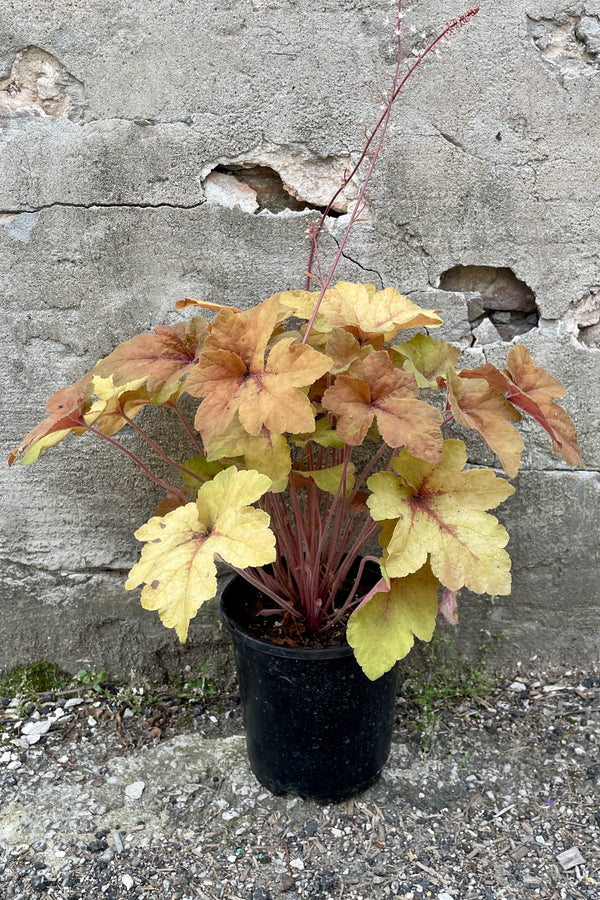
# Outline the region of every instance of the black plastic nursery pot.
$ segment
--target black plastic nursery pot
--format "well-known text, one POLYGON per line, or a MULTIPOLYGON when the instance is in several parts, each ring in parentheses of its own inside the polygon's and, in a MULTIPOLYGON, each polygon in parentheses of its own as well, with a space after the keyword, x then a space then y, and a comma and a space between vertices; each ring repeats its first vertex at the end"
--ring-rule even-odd
POLYGON ((290 647, 271 643, 250 635, 240 623, 249 596, 255 589, 237 575, 224 589, 221 604, 221 618, 233 641, 238 673, 249 763, 259 782, 275 794, 290 792, 326 803, 339 801, 357 794, 376 781, 389 755, 394 718, 397 666, 376 681, 370 681, 360 669, 349 646, 315 649, 290 647))

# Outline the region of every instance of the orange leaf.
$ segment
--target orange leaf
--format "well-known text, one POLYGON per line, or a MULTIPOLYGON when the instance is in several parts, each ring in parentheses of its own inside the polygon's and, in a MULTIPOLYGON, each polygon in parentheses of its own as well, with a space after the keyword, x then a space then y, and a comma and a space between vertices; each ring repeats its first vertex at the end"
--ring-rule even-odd
POLYGON ((154 511, 153 516, 158 517, 162 517, 173 510, 185 505, 180 496, 173 494, 169 492, 165 498, 161 502, 154 511))
POLYGON ((175 302, 175 309, 179 310, 184 309, 190 306, 198 307, 217 312, 225 308, 230 308, 239 311, 234 307, 225 306, 224 304, 220 304, 208 301, 197 300, 192 298, 187 298, 175 302))
POLYGON ((60 389, 51 396, 46 404, 46 408, 50 415, 30 432, 25 437, 20 447, 13 450, 10 455, 8 461, 11 466, 19 456, 24 455, 23 463, 34 462, 44 448, 54 445, 64 438, 72 431, 78 432, 79 428, 85 429, 85 423, 83 419, 84 410, 91 400, 92 392, 92 374, 89 373, 73 385, 60 389))
POLYGON ((198 351, 204 340, 207 328, 206 322, 199 316, 186 323, 178 323, 173 326, 157 327, 154 332, 141 334, 121 344, 107 357, 99 361, 94 370, 94 374, 104 377, 113 377, 115 385, 122 384, 145 377, 148 392, 155 404, 162 403, 168 400, 194 365, 198 351))
POLYGON ((563 408, 554 402, 555 398, 564 397, 564 386, 541 367, 536 367, 526 346, 520 343, 510 350, 507 361, 507 368, 501 371, 490 363, 472 370, 464 370, 459 374, 465 378, 484 378, 490 386, 503 393, 511 404, 533 417, 548 433, 552 438, 554 451, 560 453, 569 465, 586 467, 580 455, 575 425, 563 408))
POLYGON ((358 445, 363 441, 375 417, 380 435, 390 447, 406 446, 413 455, 435 462, 441 461, 442 438, 441 431, 442 414, 428 404, 416 399, 417 387, 413 374, 395 368, 387 351, 375 351, 360 363, 353 365, 352 374, 341 374, 323 396, 323 405, 338 416, 336 430, 340 437, 350 445, 358 445))
POLYGON ((470 428, 476 431, 499 458, 504 469, 509 477, 515 477, 519 471, 520 457, 524 444, 520 434, 509 422, 520 420, 520 414, 505 398, 503 394, 492 388, 484 379, 466 380, 451 370, 447 370, 446 377, 449 403, 456 422, 464 427, 470 428))
POLYGON ((351 332, 341 328, 334 328, 326 343, 325 350, 327 354, 333 361, 333 365, 331 370, 332 374, 348 370, 352 364, 364 358, 366 353, 355 336, 351 332))
POLYGON ((280 337, 277 332, 279 308, 276 298, 270 298, 246 313, 235 313, 229 310, 221 310, 211 327, 206 346, 186 383, 186 390, 194 396, 204 398, 197 412, 196 426, 206 444, 229 427, 236 413, 247 434, 258 436, 264 427, 275 436, 289 432, 312 432, 315 426, 314 415, 310 401, 303 390, 329 371, 331 359, 293 337, 280 337))

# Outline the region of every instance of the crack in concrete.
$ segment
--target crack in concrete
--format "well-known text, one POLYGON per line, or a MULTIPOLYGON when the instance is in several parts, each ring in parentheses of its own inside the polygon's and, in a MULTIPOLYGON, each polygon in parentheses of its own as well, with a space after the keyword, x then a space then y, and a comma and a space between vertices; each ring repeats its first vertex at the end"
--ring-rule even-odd
POLYGON ((17 209, 4 209, 0 210, 0 215, 19 215, 25 213, 37 213, 56 208, 92 209, 101 208, 109 208, 158 209, 163 208, 189 210, 195 209, 205 204, 207 201, 203 199, 195 203, 189 204, 178 204, 163 202, 156 203, 144 202, 131 203, 123 202, 114 203, 104 202, 96 202, 88 204, 59 201, 34 207, 28 205, 23 208, 17 209))
MULTIPOLYGON (((383 277, 379 271, 373 268, 370 268, 363 265, 357 260, 353 258, 346 252, 342 251, 343 258, 352 263, 365 272, 375 274, 380 281, 382 290, 385 286, 383 277)), ((329 233, 339 249, 340 243, 335 235, 331 232, 329 233)))
POLYGON ((80 579, 88 579, 94 576, 103 576, 115 577, 122 579, 128 575, 131 567, 124 568, 120 567, 98 566, 91 566, 87 568, 70 570, 63 568, 53 569, 38 565, 3 557, 0 561, 3 570, 10 566, 20 570, 36 573, 57 580, 73 579, 74 581, 80 579))
POLYGON ((461 150, 462 152, 467 153, 467 151, 463 144, 457 139, 443 131, 436 125, 432 122, 433 127, 444 140, 456 148, 461 150))
POLYGON ((564 467, 557 465, 551 468, 526 466, 522 464, 517 475, 510 480, 502 467, 495 465, 490 465, 468 461, 468 465, 469 469, 475 469, 490 470, 509 481, 513 482, 523 475, 543 473, 552 475, 561 476, 566 474, 585 478, 596 475, 600 475, 600 469, 586 467, 585 469, 577 468, 564 467))

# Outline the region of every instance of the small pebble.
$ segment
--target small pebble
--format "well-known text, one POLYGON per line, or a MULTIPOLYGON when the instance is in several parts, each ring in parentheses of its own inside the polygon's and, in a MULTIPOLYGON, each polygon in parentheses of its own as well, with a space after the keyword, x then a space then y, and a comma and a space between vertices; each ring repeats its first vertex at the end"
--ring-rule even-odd
POLYGON ((112 837, 117 853, 121 854, 123 851, 123 845, 119 833, 115 831, 112 833, 112 837))
POLYGON ((108 845, 104 838, 99 840, 95 840, 87 844, 87 848, 90 852, 95 853, 101 852, 107 849, 108 845))
POLYGON ((139 800, 144 792, 145 786, 145 782, 141 781, 135 781, 135 782, 128 784, 125 789, 125 793, 127 798, 131 800, 139 800))
POLYGON ((52 723, 48 720, 41 720, 39 721, 25 723, 22 728, 22 733, 25 737, 27 742, 30 746, 34 745, 39 741, 41 737, 49 731, 52 723))

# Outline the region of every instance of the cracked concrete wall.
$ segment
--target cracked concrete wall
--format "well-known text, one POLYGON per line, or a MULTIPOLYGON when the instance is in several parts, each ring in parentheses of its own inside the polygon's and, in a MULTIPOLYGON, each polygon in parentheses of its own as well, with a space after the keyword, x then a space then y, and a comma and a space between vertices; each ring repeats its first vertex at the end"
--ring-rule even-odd
MULTIPOLYGON (((389 0, 225 0, 197 3, 98 0, 93 11, 59 0, 50 6, 17 0, 4 9, 0 29, 0 290, 3 301, 2 393, 4 457, 41 418, 48 394, 77 378, 118 342, 156 324, 176 322, 175 301, 187 295, 244 306, 279 289, 303 286, 310 210, 272 212, 205 191, 205 180, 218 165, 245 195, 244 165, 271 167, 294 195, 317 207, 346 164, 362 148, 364 124, 377 119, 392 67, 389 0)), ((572 665, 597 660, 599 648, 600 400, 600 140, 599 1, 573 5, 555 0, 509 0, 484 6, 478 16, 410 86, 399 106, 368 198, 369 212, 347 245, 340 277, 394 285, 445 316, 445 335, 463 347, 465 363, 504 362, 508 345, 474 291, 442 290, 443 275, 458 266, 507 269, 534 294, 537 319, 521 337, 539 361, 567 385, 566 407, 578 424, 587 471, 572 471, 551 453, 544 433, 525 423, 527 448, 515 495, 501 513, 512 535, 513 596, 494 602, 466 597, 462 605, 461 644, 476 647, 481 629, 510 632, 497 648, 498 663, 537 656, 538 662, 572 665)), ((0 668, 43 657, 75 670, 86 662, 120 673, 164 670, 216 654, 213 623, 199 615, 185 649, 121 585, 139 550, 132 533, 154 508, 157 493, 131 465, 78 438, 45 453, 33 467, 2 470, 0 668)), ((464 9, 454 0, 415 3, 409 18, 418 35, 464 9)), ((343 230, 344 218, 332 219, 324 250, 331 253, 343 230)), ((496 461, 471 439, 472 463, 496 461)))

